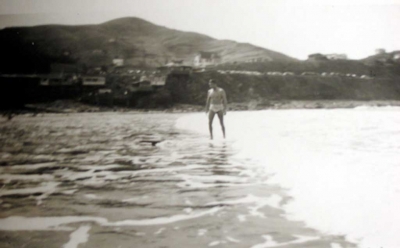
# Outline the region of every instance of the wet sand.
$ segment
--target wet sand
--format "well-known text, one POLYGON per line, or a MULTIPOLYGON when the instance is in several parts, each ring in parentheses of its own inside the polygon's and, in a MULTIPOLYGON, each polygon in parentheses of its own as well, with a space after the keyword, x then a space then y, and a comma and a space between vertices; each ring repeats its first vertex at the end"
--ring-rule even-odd
POLYGON ((232 141, 209 142, 208 137, 175 128, 175 121, 184 114, 93 113, 75 114, 47 114, 34 117, 24 115, 16 117, 12 121, 0 120, 0 247, 207 247, 321 247, 336 248, 357 246, 346 241, 345 236, 327 235, 306 227, 304 223, 290 220, 282 207, 292 199, 285 188, 269 183, 269 176, 261 173, 247 161, 234 158, 235 151, 232 146, 232 141))

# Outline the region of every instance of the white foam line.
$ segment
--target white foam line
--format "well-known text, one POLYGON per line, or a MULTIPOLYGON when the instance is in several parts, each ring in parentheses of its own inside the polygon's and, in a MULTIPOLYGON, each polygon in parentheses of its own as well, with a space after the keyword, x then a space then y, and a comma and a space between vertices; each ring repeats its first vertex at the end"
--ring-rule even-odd
POLYGON ((180 175, 176 175, 180 178, 185 181, 176 184, 178 187, 183 188, 210 188, 222 186, 229 187, 237 187, 252 186, 256 184, 260 184, 258 182, 254 183, 242 183, 246 180, 238 180, 234 183, 230 182, 226 180, 219 180, 221 182, 214 182, 218 180, 212 180, 205 178, 205 176, 198 176, 180 175), (198 181, 197 181, 193 179, 198 179, 198 181))
POLYGON ((237 217, 240 222, 245 222, 247 219, 245 215, 238 215, 237 217))
POLYGON ((227 236, 226 239, 231 242, 236 243, 240 243, 240 240, 234 238, 229 236, 227 236))
POLYGON ((277 243, 273 240, 272 236, 268 235, 264 235, 262 236, 266 241, 264 243, 258 244, 251 247, 252 248, 260 248, 275 247, 279 244, 277 243))
POLYGON ((211 242, 208 246, 211 247, 219 245, 221 242, 219 241, 215 241, 211 242))
POLYGON ((67 179, 71 181, 73 181, 86 178, 90 178, 94 176, 95 175, 94 171, 96 170, 88 170, 90 171, 83 172, 79 172, 65 171, 56 173, 57 175, 61 175, 63 177, 61 178, 67 179))
POLYGON ((50 175, 25 175, 7 174, 2 174, 4 175, 0 175, 0 180, 2 180, 6 183, 8 183, 12 181, 33 181, 33 182, 45 180, 50 180, 54 179, 54 176, 50 175))
POLYGON ((60 193, 67 195, 71 195, 77 192, 79 190, 77 189, 73 189, 69 190, 65 190, 60 193))
POLYGON ((94 170, 98 171, 102 171, 115 168, 122 167, 124 167, 123 166, 116 164, 111 164, 109 165, 84 165, 76 166, 76 168, 83 169, 91 170, 95 171, 94 170))
POLYGON ((140 197, 134 197, 126 199, 123 199, 122 202, 139 202, 144 200, 142 199, 146 199, 150 198, 146 195, 144 195, 140 197))
POLYGON ((160 228, 159 230, 154 233, 154 235, 158 235, 165 231, 167 229, 165 228, 160 228))
POLYGON ((45 199, 57 191, 57 189, 56 187, 61 183, 58 183, 50 182, 47 188, 47 191, 46 191, 41 195, 37 197, 36 196, 37 204, 37 205, 41 205, 44 199, 45 199))
POLYGON ((219 201, 211 202, 206 204, 206 206, 215 205, 231 205, 240 204, 251 203, 256 202, 256 197, 255 197, 252 195, 248 195, 245 197, 233 200, 219 201))
POLYGON ((4 190, 0 191, 0 198, 1 196, 16 195, 28 195, 40 193, 54 192, 54 189, 61 183, 53 182, 47 182, 42 186, 34 188, 13 189, 9 190, 4 190))
POLYGON ((134 175, 143 174, 153 173, 168 172, 172 172, 186 170, 198 169, 202 168, 206 168, 206 166, 198 165, 187 165, 189 166, 173 167, 161 168, 151 169, 147 169, 135 171, 122 171, 117 173, 120 174, 130 174, 134 175))
POLYGON ((90 199, 102 199, 102 197, 100 197, 94 194, 85 194, 84 197, 90 199))
POLYGON ((58 166, 56 163, 52 162, 50 163, 45 163, 35 164, 17 165, 6 166, 3 170, 3 168, 0 168, 0 172, 6 170, 34 170, 42 168, 57 166, 58 166))
POLYGON ((199 229, 198 232, 198 236, 203 236, 209 231, 206 229, 199 229))
POLYGON ((191 208, 185 208, 183 211, 187 213, 190 213, 194 210, 191 208))
POLYGON ((85 166, 80 168, 88 169, 88 171, 82 172, 75 172, 71 171, 67 172, 58 172, 57 174, 68 180, 73 181, 87 179, 79 184, 97 183, 98 184, 108 180, 117 180, 123 178, 123 177, 134 176, 141 174, 159 173, 166 172, 172 172, 184 170, 190 170, 202 168, 206 166, 196 165, 177 167, 172 167, 164 168, 150 169, 134 171, 118 171, 120 172, 107 171, 107 169, 122 167, 118 165, 110 165, 108 166, 85 166), (100 179, 96 181, 96 177, 100 177, 100 179))
POLYGON ((190 206, 194 204, 188 199, 185 199, 185 203, 186 205, 190 205, 190 206))
POLYGON ((232 183, 244 183, 248 181, 248 179, 246 178, 240 178, 235 176, 215 175, 200 176, 192 175, 178 175, 182 178, 186 180, 193 180, 193 179, 204 182, 211 182, 211 183, 216 181, 232 183))
POLYGON ((136 220, 128 220, 111 223, 107 224, 107 226, 142 226, 155 225, 168 224, 180 221, 192 219, 201 217, 207 215, 212 215, 219 211, 222 208, 216 207, 209 210, 201 212, 196 213, 192 213, 185 215, 177 215, 169 217, 163 217, 150 219, 136 220))
POLYGON ((71 233, 69 242, 62 247, 65 248, 77 248, 79 245, 87 242, 89 237, 89 230, 92 228, 89 226, 82 226, 77 229, 77 230, 72 233, 71 233))
MULTIPOLYGON (((102 181, 111 180, 116 180, 124 177, 127 175, 118 175, 115 173, 111 171, 94 169, 91 169, 91 170, 83 172, 61 172, 57 174, 61 175, 64 178, 69 180, 71 181, 87 179, 90 179, 94 177, 101 177, 102 181)), ((115 167, 120 167, 118 166, 117 166, 115 167)))
POLYGON ((44 230, 67 231, 73 230, 72 228, 64 226, 63 225, 82 222, 95 222, 103 226, 146 226, 167 224, 197 218, 208 215, 213 215, 223 208, 216 207, 209 210, 201 212, 193 213, 186 215, 178 215, 167 217, 137 220, 127 220, 114 222, 110 222, 106 219, 101 217, 81 216, 52 217, 22 217, 16 216, 0 219, 0 230, 11 231, 28 231, 37 230, 39 231, 44 230))
POLYGON ((298 235, 293 235, 298 238, 296 240, 282 243, 278 243, 273 240, 272 236, 268 235, 263 235, 262 237, 266 240, 264 243, 258 244, 251 247, 252 248, 265 248, 278 247, 285 246, 293 244, 298 244, 305 243, 311 241, 320 239, 320 237, 310 237, 298 235))
POLYGON ((107 219, 98 217, 78 216, 52 217, 28 217, 12 216, 4 219, 0 219, 0 230, 9 231, 43 231, 47 230, 64 231, 70 231, 75 230, 71 227, 61 226, 67 224, 83 222, 95 222, 101 224, 107 224, 107 219))
POLYGON ((57 191, 57 186, 61 183, 55 182, 48 182, 41 185, 44 185, 39 187, 33 188, 28 188, 16 189, 6 190, 0 191, 0 197, 4 196, 15 195, 29 195, 41 193, 41 195, 37 197, 36 196, 37 204, 38 205, 42 204, 43 200, 45 199, 52 194, 57 191))
MULTIPOLYGON (((249 204, 253 203, 256 205, 252 207, 248 207, 250 215, 265 218, 265 214, 257 210, 265 206, 269 206, 275 208, 279 208, 279 203, 280 203, 282 199, 283 198, 275 194, 267 198, 264 198, 258 197, 250 194, 245 197, 233 200, 221 201, 207 203, 206 206, 221 205, 230 205, 245 204, 249 204)), ((243 219, 243 216, 238 216, 238 217, 241 222, 245 220, 245 216, 243 219)))
POLYGON ((256 206, 252 207, 249 207, 250 213, 250 215, 255 216, 259 216, 263 218, 265 218, 265 214, 257 210, 264 207, 265 206, 269 206, 275 208, 279 208, 279 203, 280 203, 282 199, 283 198, 275 194, 270 197, 266 199, 261 198, 259 197, 255 197, 255 200, 256 206))
POLYGON ((206 183, 190 181, 188 181, 190 180, 179 183, 176 184, 176 185, 181 188, 199 188, 197 189, 206 188, 210 188, 223 186, 226 187, 239 187, 252 186, 255 184, 244 184, 226 183, 206 183))

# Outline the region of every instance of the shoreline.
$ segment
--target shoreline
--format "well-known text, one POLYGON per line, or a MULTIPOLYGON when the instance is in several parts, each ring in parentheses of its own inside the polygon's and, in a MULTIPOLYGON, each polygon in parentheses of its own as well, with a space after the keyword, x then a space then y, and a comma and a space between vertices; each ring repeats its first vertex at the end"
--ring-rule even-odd
MULTIPOLYGON (((81 113, 89 113, 116 112, 139 113, 177 113, 204 112, 204 106, 188 104, 175 104, 174 106, 167 108, 145 108, 141 109, 137 108, 129 108, 117 106, 111 107, 90 105, 75 101, 67 100, 59 100, 54 102, 33 104, 26 104, 22 109, 0 110, 0 112, 4 117, 10 114, 13 116, 20 114, 35 114, 52 113, 56 114, 81 113)), ((363 107, 400 107, 400 100, 372 100, 368 101, 356 100, 286 100, 258 101, 254 100, 252 101, 239 103, 235 102, 228 104, 228 111, 247 111, 270 110, 304 109, 337 109, 363 107)))
POLYGON ((280 109, 331 109, 352 108, 365 106, 368 107, 389 107, 400 106, 400 101, 396 100, 373 100, 369 101, 353 100, 280 100, 278 101, 271 101, 263 102, 259 103, 255 101, 247 103, 247 107, 244 103, 235 104, 235 108, 242 108, 239 110, 257 110, 280 109), (242 109, 247 108, 248 109, 242 109))

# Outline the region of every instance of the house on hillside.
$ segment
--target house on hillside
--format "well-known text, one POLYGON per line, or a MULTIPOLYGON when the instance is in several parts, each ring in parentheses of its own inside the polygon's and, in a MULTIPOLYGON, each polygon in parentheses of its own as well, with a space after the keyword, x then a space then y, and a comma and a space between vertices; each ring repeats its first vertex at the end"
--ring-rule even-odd
POLYGON ((164 86, 167 78, 167 75, 159 75, 154 74, 150 75, 145 75, 141 76, 138 82, 141 83, 146 82, 150 82, 150 84, 151 86, 160 87, 164 86))
POLYGON ((393 55, 393 60, 398 62, 399 60, 400 62, 400 52, 395 52, 393 55))
POLYGON ((115 58, 112 60, 112 64, 117 67, 125 66, 124 65, 124 59, 120 58, 115 58))
POLYGON ((150 77, 151 85, 155 87, 161 87, 165 86, 166 81, 167 77, 166 75, 155 75, 150 77))
POLYGON ((106 78, 102 76, 82 76, 82 85, 85 86, 104 86, 106 83, 106 78))
POLYGON ((112 89, 106 88, 102 88, 104 89, 99 89, 98 92, 100 94, 111 94, 112 93, 112 89))
POLYGON ((347 55, 345 54, 327 54, 325 55, 327 59, 332 60, 347 60, 347 55))
POLYGON ((386 52, 386 50, 382 48, 378 48, 380 49, 376 49, 375 52, 376 55, 381 54, 385 54, 386 52))
POLYGON ((220 63, 221 63, 221 58, 217 53, 211 52, 206 52, 202 51, 195 55, 194 59, 194 63, 193 61, 195 67, 201 67, 214 66, 220 63))
POLYGON ((315 60, 313 61, 318 60, 326 60, 328 59, 325 55, 318 53, 314 54, 310 54, 308 57, 308 60, 315 60))
POLYGON ((167 66, 183 66, 184 64, 184 60, 173 60, 169 61, 166 65, 167 66))

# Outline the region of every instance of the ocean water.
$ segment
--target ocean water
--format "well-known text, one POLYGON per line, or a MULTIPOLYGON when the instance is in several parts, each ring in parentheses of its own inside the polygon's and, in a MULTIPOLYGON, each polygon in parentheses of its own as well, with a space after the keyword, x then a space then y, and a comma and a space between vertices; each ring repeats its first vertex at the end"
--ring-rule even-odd
MULTIPOLYGON (((353 109, 311 110, 272 110, 248 112, 229 112, 225 118, 227 134, 227 140, 223 141, 218 121, 214 121, 214 140, 210 144, 229 143, 236 152, 233 157, 245 161, 254 178, 264 175, 270 175, 268 183, 282 186, 291 198, 285 202, 276 204, 285 211, 285 218, 304 221, 307 226, 329 235, 344 235, 348 241, 356 243, 360 248, 400 248, 400 108, 392 107, 378 108, 360 107, 353 109)), ((191 114, 178 119, 176 126, 181 129, 191 130, 204 136, 208 136, 207 117, 203 114, 191 114)))
POLYGON ((215 140, 209 141, 206 114, 126 113, 92 113, 29 115, 18 116, 11 121, 0 119, 0 233, 1 247, 19 247, 23 244, 39 247, 130 247, 134 244, 142 248, 165 247, 211 247, 264 248, 268 247, 337 248, 400 248, 399 191, 399 136, 400 110, 396 108, 359 108, 344 110, 281 110, 249 112, 229 112, 226 117, 227 139, 223 140, 217 119, 214 124, 215 140))

